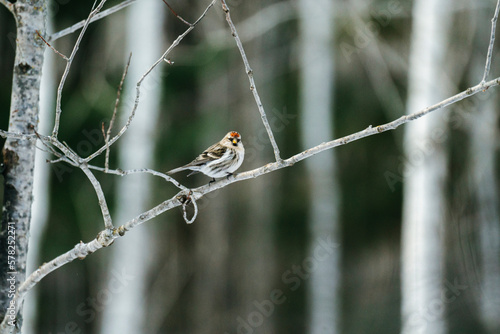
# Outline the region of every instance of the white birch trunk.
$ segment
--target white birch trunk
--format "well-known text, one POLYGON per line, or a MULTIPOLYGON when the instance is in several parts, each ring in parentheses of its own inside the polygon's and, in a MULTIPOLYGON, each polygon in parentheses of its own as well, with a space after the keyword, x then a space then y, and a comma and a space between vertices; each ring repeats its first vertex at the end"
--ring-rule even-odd
MULTIPOLYGON (((446 135, 446 122, 442 112, 427 116, 406 126, 404 147, 406 156, 406 170, 404 188, 402 239, 402 333, 408 334, 412 333, 441 334, 446 332, 446 325, 444 319, 444 304, 440 303, 443 278, 443 228, 445 217, 445 202, 444 185, 447 174, 447 154, 442 144, 446 135)), ((447 60, 445 59, 450 18, 448 14, 451 2, 439 0, 415 0, 413 10, 413 22, 410 54, 409 85, 407 113, 415 112, 438 101, 445 96, 446 81, 442 70, 447 60)))
MULTIPOLYGON (((315 251, 321 240, 337 243, 339 219, 339 187, 336 175, 336 165, 333 150, 306 161, 307 180, 310 187, 310 209, 308 223, 310 231, 309 254, 317 263, 308 282, 308 291, 309 333, 339 333, 339 311, 340 255, 338 251, 326 252, 326 258, 315 251)), ((302 147, 308 148, 334 137, 332 116, 333 112, 334 53, 333 48, 334 30, 333 1, 323 0, 314 2, 303 0, 299 2, 300 42, 300 90, 302 147)))
MULTIPOLYGON (((8 138, 3 148, 4 168, 4 193, 2 219, 2 228, 0 236, 0 316, 2 320, 10 305, 12 290, 18 289, 25 278, 32 204, 33 198, 33 186, 35 155, 35 148, 34 141, 29 140, 8 138)), ((37 34, 45 35, 46 27, 47 8, 45 0, 33 1, 20 0, 8 6, 15 12, 17 28, 15 62, 13 68, 13 76, 9 123, 8 131, 29 134, 34 133, 38 126, 39 102, 40 86, 45 45, 37 34)), ((13 333, 19 333, 22 325, 22 317, 20 313, 12 322, 13 326, 7 329, 13 333)))
POLYGON ((475 196, 475 202, 477 206, 477 218, 474 222, 479 224, 479 238, 481 266, 481 272, 480 315, 484 325, 490 333, 500 333, 500 222, 498 184, 498 179, 495 170, 495 164, 499 134, 497 128, 498 121, 497 104, 498 99, 491 95, 488 100, 481 105, 479 112, 474 115, 470 129, 471 135, 469 163, 471 176, 471 188, 475 196))
MULTIPOLYGON (((113 277, 113 273, 125 273, 134 277, 127 285, 112 295, 104 310, 101 332, 108 334, 142 333, 147 320, 148 306, 146 302, 147 280, 151 255, 152 236, 147 225, 131 233, 126 234, 123 240, 118 241, 110 249, 112 253, 109 268, 109 278, 113 277)), ((131 100, 135 95, 135 84, 140 77, 158 58, 164 50, 163 34, 162 34, 165 9, 163 2, 152 0, 144 0, 131 7, 127 12, 126 26, 129 49, 133 54, 132 61, 126 81, 121 110, 122 124, 130 111, 131 100)), ((119 146, 119 167, 125 169, 153 167, 155 132, 158 128, 157 122, 159 110, 161 83, 159 69, 148 77, 142 86, 141 99, 132 125, 121 139, 119 146)), ((121 224, 147 209, 152 189, 150 176, 140 175, 132 175, 120 179, 118 183, 115 221, 121 224)), ((110 279, 107 284, 113 284, 110 279)))

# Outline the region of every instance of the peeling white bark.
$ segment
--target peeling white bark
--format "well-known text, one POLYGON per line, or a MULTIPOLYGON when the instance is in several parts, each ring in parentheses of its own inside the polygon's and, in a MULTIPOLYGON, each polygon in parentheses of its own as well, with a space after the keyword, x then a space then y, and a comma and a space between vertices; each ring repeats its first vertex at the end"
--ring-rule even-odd
MULTIPOLYGON (((24 138, 7 138, 3 148, 4 164, 4 197, 2 219, 2 227, 0 237, 0 316, 4 317, 12 299, 9 295, 11 288, 17 289, 25 279, 30 220, 33 198, 33 183, 35 156, 35 149, 34 140, 24 138)), ((16 55, 14 64, 9 126, 8 132, 28 134, 33 134, 38 125, 39 101, 41 75, 45 45, 36 33, 45 34, 47 10, 46 1, 32 1, 20 0, 7 6, 15 13, 17 28, 17 36, 16 55)), ((19 333, 22 325, 22 317, 18 316, 14 327, 9 328, 15 333, 19 333)), ((22 306, 15 305, 14 309, 22 306)))

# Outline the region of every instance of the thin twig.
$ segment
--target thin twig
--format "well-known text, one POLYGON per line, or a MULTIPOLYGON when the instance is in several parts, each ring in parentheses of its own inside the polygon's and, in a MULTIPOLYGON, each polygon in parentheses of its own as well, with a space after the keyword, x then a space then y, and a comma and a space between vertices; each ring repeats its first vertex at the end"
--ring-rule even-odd
POLYGON ((59 128, 60 118, 62 111, 61 106, 62 94, 62 90, 64 86, 66 79, 68 75, 73 61, 76 54, 78 50, 82 39, 88 26, 90 23, 92 18, 97 15, 100 10, 103 6, 107 0, 101 0, 101 1, 94 10, 92 10, 84 24, 76 42, 71 53, 70 57, 67 59, 67 63, 59 84, 57 91, 56 104, 56 112, 55 117, 54 128, 52 133, 52 137, 57 139, 59 128))
POLYGON ((497 3, 494 15, 491 21, 492 24, 490 38, 486 60, 485 68, 483 76, 481 83, 485 82, 489 74, 492 60, 493 49, 494 45, 496 30, 496 24, 497 22, 500 9, 500 0, 498 0, 497 3))
POLYGON ((261 116, 262 121, 267 132, 272 145, 276 161, 280 164, 283 160, 280 156, 280 152, 267 118, 265 111, 259 96, 255 82, 253 76, 253 72, 251 68, 242 44, 235 27, 232 21, 229 8, 227 5, 225 0, 221 0, 222 8, 226 16, 226 20, 231 29, 232 35, 235 39, 238 48, 245 66, 245 70, 247 74, 250 84, 250 89, 252 92, 261 116))
POLYGON ((196 25, 205 17, 209 9, 214 5, 217 0, 213 0, 206 8, 200 17, 183 33, 177 37, 177 38, 163 54, 142 76, 139 80, 136 85, 136 96, 133 108, 127 122, 121 129, 110 141, 88 157, 83 160, 87 163, 101 154, 124 134, 129 127, 135 115, 139 103, 141 92, 141 87, 142 83, 145 79, 155 68, 158 64, 164 60, 167 56, 182 40, 189 32, 193 30, 196 25))
POLYGON ((129 68, 132 55, 132 53, 130 53, 129 57, 127 62, 118 88, 117 95, 113 112, 112 117, 110 121, 109 127, 105 136, 103 135, 105 139, 105 145, 107 146, 105 158, 105 169, 108 170, 109 168, 109 155, 110 151, 108 143, 109 143, 109 140, 113 126, 115 121, 121 93, 123 87, 124 81, 128 72, 128 68, 129 68))
POLYGON ((67 61, 68 59, 68 57, 63 54, 56 49, 43 38, 39 32, 40 31, 36 31, 38 36, 42 39, 42 41, 58 55, 60 56, 67 61))
POLYGON ((166 0, 163 0, 163 1, 174 15, 180 20, 184 23, 189 26, 192 26, 192 24, 188 22, 188 21, 184 19, 174 11, 174 10, 169 4, 166 0))
POLYGON ((69 162, 70 160, 63 156, 53 160, 46 160, 47 163, 53 164, 61 162, 69 162))
MULTIPOLYGON (((126 0, 121 3, 110 8, 92 17, 89 23, 91 23, 101 19, 110 15, 122 9, 123 9, 136 2, 138 0, 126 0)), ((52 42, 62 37, 72 33, 82 28, 87 24, 87 20, 83 20, 73 25, 58 32, 54 33, 50 36, 48 40, 52 42)))
POLYGON ((128 170, 114 169, 107 169, 100 167, 92 165, 88 165, 89 169, 95 170, 109 174, 124 176, 134 174, 138 174, 142 173, 151 174, 162 178, 171 183, 175 186, 181 190, 189 191, 189 189, 181 184, 176 180, 168 175, 151 169, 145 168, 128 170))

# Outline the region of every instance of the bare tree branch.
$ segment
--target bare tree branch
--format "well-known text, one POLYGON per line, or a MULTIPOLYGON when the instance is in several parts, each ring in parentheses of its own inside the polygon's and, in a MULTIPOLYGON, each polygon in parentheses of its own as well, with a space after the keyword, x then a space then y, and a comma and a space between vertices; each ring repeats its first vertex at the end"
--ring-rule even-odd
POLYGON ((92 17, 89 23, 87 23, 87 20, 83 20, 71 26, 53 34, 49 37, 48 42, 52 42, 62 37, 72 33, 82 28, 86 25, 106 17, 122 9, 123 9, 136 2, 138 0, 126 0, 121 3, 110 8, 92 17))
POLYGON ((235 27, 232 21, 229 8, 227 5, 225 0, 221 0, 222 8, 226 15, 226 20, 231 30, 233 38, 234 37, 244 63, 246 72, 250 83, 250 90, 252 91, 253 95, 258 107, 264 126, 265 127, 272 145, 276 161, 280 164, 283 160, 280 156, 280 152, 267 118, 265 111, 259 96, 255 82, 253 76, 253 72, 248 61, 247 57, 242 44, 235 27))
POLYGON ((159 63, 166 59, 167 56, 182 40, 205 16, 209 9, 214 5, 216 0, 213 0, 206 8, 200 17, 182 34, 177 37, 177 38, 159 59, 147 70, 139 80, 136 85, 136 97, 134 105, 131 114, 128 119, 126 124, 122 128, 117 135, 114 136, 110 141, 88 157, 84 159, 86 163, 90 161, 101 154, 110 146, 120 138, 126 131, 129 127, 134 117, 139 103, 141 91, 140 90, 143 81, 153 70, 159 63))
POLYGON ((57 138, 59 128, 60 118, 62 111, 61 106, 62 92, 65 82, 70 70, 72 63, 77 52, 79 48, 79 46, 88 26, 90 23, 92 18, 96 16, 104 5, 107 0, 101 0, 101 1, 96 8, 92 10, 88 17, 85 21, 79 36, 74 46, 70 56, 67 60, 67 64, 62 76, 57 90, 56 107, 56 112, 55 117, 54 128, 52 133, 52 137, 57 138))
POLYGON ((42 39, 42 41, 58 55, 64 59, 64 60, 68 61, 68 57, 63 54, 57 50, 43 38, 39 32, 37 31, 38 36, 42 39))
POLYGON ((486 80, 489 74, 491 65, 493 49, 494 45, 496 30, 496 25, 500 9, 500 0, 498 0, 497 3, 494 15, 491 21, 492 23, 490 38, 486 60, 485 68, 483 76, 481 83, 485 83, 486 80))
MULTIPOLYGON (((20 286, 13 299, 11 300, 15 301, 15 312, 17 313, 27 292, 31 289, 43 278, 49 273, 76 259, 83 259, 88 255, 103 247, 109 246, 114 239, 110 238, 111 233, 116 233, 113 231, 106 233, 101 232, 96 238, 90 242, 85 244, 82 241, 69 251, 57 257, 51 261, 42 265, 27 278, 20 286)), ((0 331, 5 331, 9 326, 6 316, 0 325, 0 331)))
POLYGON ((114 169, 108 169, 92 165, 88 165, 89 169, 95 170, 103 172, 107 174, 112 174, 120 176, 124 176, 134 174, 140 174, 142 173, 149 174, 160 177, 171 183, 178 188, 185 191, 189 191, 189 189, 181 184, 170 176, 160 172, 151 169, 145 168, 128 170, 114 169))
MULTIPOLYGON (((175 207, 181 206, 189 200, 193 202, 214 191, 233 183, 254 178, 287 167, 292 166, 296 163, 326 150, 339 146, 370 136, 398 128, 401 125, 413 121, 434 111, 442 109, 450 105, 482 92, 491 87, 500 86, 500 77, 483 84, 479 84, 440 102, 412 114, 403 116, 391 122, 374 127, 370 126, 364 130, 327 142, 318 145, 295 155, 281 162, 273 162, 252 170, 236 174, 230 177, 191 190, 187 189, 182 190, 176 195, 134 218, 118 228, 102 230, 95 239, 88 243, 79 243, 73 249, 42 265, 39 269, 32 273, 20 287, 14 298, 16 305, 20 305, 29 290, 44 277, 53 271, 77 258, 84 258, 88 255, 104 247, 108 246, 117 238, 139 225, 175 207)), ((7 326, 7 316, 0 325, 0 330, 7 326)), ((195 206, 195 216, 197 211, 195 206)))

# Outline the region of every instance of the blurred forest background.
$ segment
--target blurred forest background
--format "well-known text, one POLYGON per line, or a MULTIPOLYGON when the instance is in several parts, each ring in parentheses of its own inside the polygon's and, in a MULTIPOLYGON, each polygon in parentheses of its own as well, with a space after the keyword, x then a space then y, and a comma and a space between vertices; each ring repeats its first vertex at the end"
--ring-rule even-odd
MULTIPOLYGON (((183 222, 181 209, 173 209, 116 240, 113 246, 51 273, 29 295, 24 307, 26 333, 496 333, 500 331, 499 126, 499 88, 495 88, 394 130, 324 152, 296 165, 216 191, 199 202, 200 214, 192 226, 183 222)), ((265 1, 228 0, 228 5, 253 69, 256 83, 283 158, 325 141, 386 122, 436 103, 481 81, 496 1, 377 0, 265 1)), ((275 159, 251 92, 239 52, 218 2, 170 55, 173 65, 163 64, 144 83, 138 115, 128 133, 111 150, 111 168, 151 168, 163 172, 187 163, 231 129, 241 132, 247 155, 240 171, 253 169, 275 159)), ((85 157, 104 143, 101 127, 109 124, 122 72, 130 51, 132 59, 119 110, 121 126, 132 108, 137 80, 187 26, 175 17, 161 0, 141 0, 127 8, 89 26, 63 91, 60 138, 85 157)), ((90 241, 102 228, 102 219, 94 190, 82 172, 63 164, 45 164, 41 153, 37 170, 38 181, 30 245, 31 270, 69 249, 81 240, 90 241)), ((172 185, 150 175, 118 176, 98 174, 117 226, 178 193, 172 185)), ((0 7, 0 128, 7 129, 14 55, 15 23, 7 9, 0 7)), ((66 62, 47 50, 40 131, 48 134, 53 124, 55 91, 66 62)), ((86 18, 93 3, 87 1, 51 0, 50 31, 56 32, 86 18)), ((169 4, 187 21, 194 22, 210 2, 169 0, 169 4)), ((209 177, 179 174, 174 177, 189 188, 207 184, 209 177)), ((54 47, 68 55, 78 34, 72 34, 55 41, 54 47)), ((492 79, 500 74, 498 47, 493 51, 492 79)), ((102 156, 94 164, 104 165, 102 156)), ((110 0, 106 8, 119 2, 110 0)))

